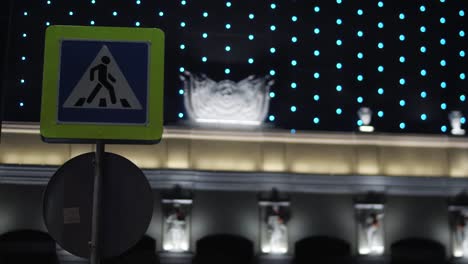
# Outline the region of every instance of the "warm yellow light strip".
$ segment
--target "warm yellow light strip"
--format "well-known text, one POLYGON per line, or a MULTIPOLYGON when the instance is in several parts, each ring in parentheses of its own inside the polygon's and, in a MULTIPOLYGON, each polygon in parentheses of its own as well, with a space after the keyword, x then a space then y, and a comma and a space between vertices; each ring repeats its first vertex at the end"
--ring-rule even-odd
MULTIPOLYGON (((316 132, 303 132, 299 131, 293 134, 283 130, 274 130, 240 131, 220 129, 216 130, 212 129, 173 127, 166 127, 164 130, 163 138, 170 139, 185 139, 196 140, 219 141, 258 142, 293 143, 298 144, 350 145, 360 145, 383 146, 435 148, 468 148, 468 140, 463 137, 453 137, 441 135, 395 135, 371 133, 362 134, 358 133, 316 132)), ((7 123, 3 125, 2 133, 11 134, 35 134, 39 135, 39 124, 33 123, 7 123)))

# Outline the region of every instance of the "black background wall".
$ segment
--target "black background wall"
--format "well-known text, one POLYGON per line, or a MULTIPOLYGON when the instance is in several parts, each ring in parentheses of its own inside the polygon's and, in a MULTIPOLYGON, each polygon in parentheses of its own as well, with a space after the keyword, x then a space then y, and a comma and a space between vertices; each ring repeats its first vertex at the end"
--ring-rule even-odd
MULTIPOLYGON (((195 250, 195 242, 204 236, 219 233, 227 233, 241 235, 253 241, 258 252, 259 225, 258 220, 257 194, 252 192, 197 191, 194 195, 194 202, 192 214, 192 250, 195 250)), ((356 226, 352 199, 352 195, 295 194, 291 194, 291 200, 292 218, 289 226, 290 252, 293 252, 295 242, 307 236, 320 235, 334 236, 348 241, 356 253, 356 226)), ((410 196, 393 196, 387 198, 386 216, 386 249, 388 250, 391 243, 404 238, 413 237, 420 237, 432 239, 441 242, 446 248, 450 256, 450 239, 446 200, 444 197, 410 196)), ((42 194, 44 187, 34 186, 0 185, 0 235, 9 231, 20 229, 46 230, 42 218, 42 194)), ((161 250, 161 230, 162 226, 160 198, 160 191, 154 191, 155 203, 153 219, 147 233, 158 241, 157 246, 161 250)))

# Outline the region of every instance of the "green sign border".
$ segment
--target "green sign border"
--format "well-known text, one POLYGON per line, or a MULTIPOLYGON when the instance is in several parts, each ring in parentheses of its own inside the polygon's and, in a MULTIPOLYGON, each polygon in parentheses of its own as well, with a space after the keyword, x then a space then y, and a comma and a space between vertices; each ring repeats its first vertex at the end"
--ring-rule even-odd
POLYGON ((155 143, 160 141, 163 131, 163 101, 164 73, 164 50, 165 36, 162 30, 155 28, 132 28, 108 27, 62 26, 49 26, 46 32, 42 100, 40 133, 45 142, 67 142, 74 143, 92 142, 99 140, 110 143, 155 143), (58 123, 58 98, 60 63, 61 41, 66 39, 79 40, 104 41, 145 42, 150 43, 149 74, 148 124, 135 125, 127 124, 123 125, 113 124, 78 124, 58 123))

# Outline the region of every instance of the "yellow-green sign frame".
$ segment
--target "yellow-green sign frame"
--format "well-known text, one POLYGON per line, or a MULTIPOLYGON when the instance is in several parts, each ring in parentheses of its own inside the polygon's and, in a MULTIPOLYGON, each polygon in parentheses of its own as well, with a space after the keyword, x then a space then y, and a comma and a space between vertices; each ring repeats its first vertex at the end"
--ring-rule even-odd
POLYGON ((44 142, 81 143, 101 141, 107 143, 139 143, 150 144, 159 142, 163 132, 163 98, 164 76, 164 32, 155 28, 130 28, 108 27, 60 26, 52 26, 47 29, 46 34, 42 99, 40 132, 44 142), (147 112, 147 123, 134 125, 130 124, 62 123, 58 121, 58 101, 61 55, 61 43, 64 40, 104 41, 141 42, 149 42, 149 65, 148 80, 149 86, 147 112))

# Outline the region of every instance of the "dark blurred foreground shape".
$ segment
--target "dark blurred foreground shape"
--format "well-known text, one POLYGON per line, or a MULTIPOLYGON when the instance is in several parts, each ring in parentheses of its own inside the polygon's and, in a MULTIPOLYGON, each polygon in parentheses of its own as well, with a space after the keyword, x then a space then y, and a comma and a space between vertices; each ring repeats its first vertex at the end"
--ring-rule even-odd
POLYGON ((110 258, 103 261, 102 264, 159 264, 159 260, 156 254, 156 241, 152 238, 148 236, 144 236, 136 245, 121 255, 117 257, 110 258))
POLYGON ((27 230, 22 230, 18 231, 13 231, 0 236, 0 264, 60 264, 56 253, 56 242, 47 234, 39 231, 27 230))
POLYGON ((192 262, 195 264, 250 264, 254 263, 254 247, 253 242, 240 236, 225 234, 218 234, 216 235, 209 235, 197 241, 196 246, 196 255, 192 262))
POLYGON ((353 263, 351 255, 351 248, 350 244, 343 240, 336 238, 324 236, 315 236, 311 237, 307 237, 295 243, 295 251, 294 264, 344 264, 353 263))
POLYGON ((447 263, 446 258, 445 247, 438 242, 432 240, 420 238, 408 238, 396 242, 392 244, 390 249, 391 255, 391 260, 390 264, 443 264, 447 263))

